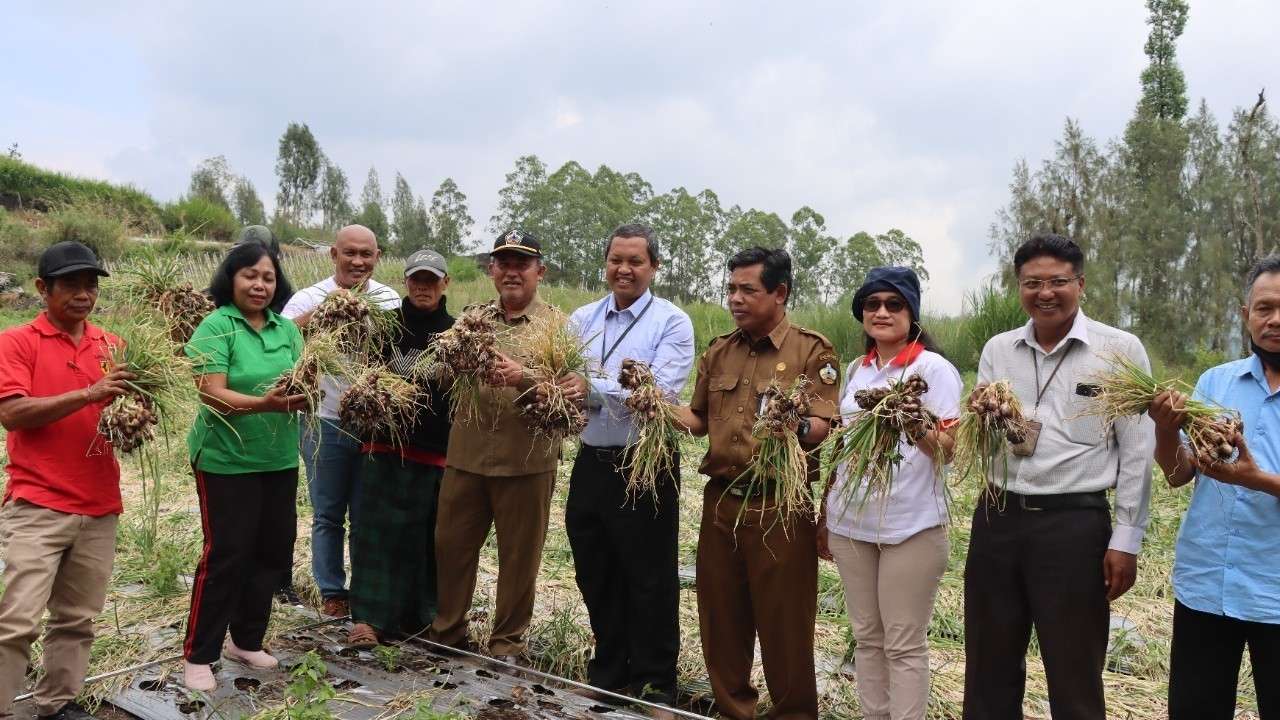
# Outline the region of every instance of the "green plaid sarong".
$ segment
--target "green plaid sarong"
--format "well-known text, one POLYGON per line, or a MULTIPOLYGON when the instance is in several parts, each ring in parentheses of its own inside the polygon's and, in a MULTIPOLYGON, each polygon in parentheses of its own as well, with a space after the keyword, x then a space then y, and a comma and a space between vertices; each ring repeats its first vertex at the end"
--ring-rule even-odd
POLYGON ((359 515, 352 524, 350 604, 353 622, 367 623, 385 635, 419 633, 429 626, 436 612, 437 586, 434 540, 438 495, 443 469, 401 459, 397 454, 371 453, 365 456, 361 477, 359 515))

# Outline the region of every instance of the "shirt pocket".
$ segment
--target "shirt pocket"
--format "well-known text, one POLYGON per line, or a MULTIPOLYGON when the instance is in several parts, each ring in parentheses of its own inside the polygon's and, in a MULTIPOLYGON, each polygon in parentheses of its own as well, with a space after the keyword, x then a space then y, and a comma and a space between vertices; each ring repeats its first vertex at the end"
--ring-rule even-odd
POLYGON ((712 416, 718 419, 725 419, 728 415, 734 399, 734 392, 738 387, 739 379, 737 375, 722 374, 711 376, 708 382, 708 391, 712 416))
POLYGON ((1097 382, 1096 373, 1091 371, 1077 374, 1069 378, 1070 382, 1066 389, 1067 395, 1064 405, 1063 418, 1064 428, 1067 439, 1076 444, 1095 446, 1107 439, 1102 418, 1094 412, 1095 402, 1093 398, 1078 393, 1077 388, 1081 385, 1089 385, 1097 382))

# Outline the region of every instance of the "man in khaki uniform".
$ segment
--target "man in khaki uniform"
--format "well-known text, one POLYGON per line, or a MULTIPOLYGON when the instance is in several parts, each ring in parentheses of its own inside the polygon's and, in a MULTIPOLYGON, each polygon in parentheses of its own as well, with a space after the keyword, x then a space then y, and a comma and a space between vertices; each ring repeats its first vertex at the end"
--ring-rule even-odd
MULTIPOLYGON (((512 356, 518 356, 531 319, 558 312, 537 297, 537 287, 545 272, 539 242, 531 235, 514 229, 496 240, 488 270, 500 297, 492 301, 506 327, 498 336, 502 359, 482 393, 477 414, 455 416, 449 438, 446 469, 442 480, 435 540, 438 578, 438 612, 428 635, 435 642, 458 647, 467 646, 469 612, 475 587, 480 552, 491 526, 496 528, 499 562, 496 604, 488 649, 493 656, 509 661, 521 661, 525 646, 524 634, 531 620, 536 582, 548 521, 551 497, 559 455, 559 442, 533 435, 519 415, 513 401, 535 381, 512 356)), ((585 382, 578 378, 567 395, 577 402, 584 397, 585 382)))
POLYGON ((751 720, 755 715, 758 693, 750 681, 754 641, 759 638, 766 682, 772 703, 770 718, 817 719, 817 698, 813 654, 817 583, 816 527, 813 514, 802 513, 780 519, 760 494, 749 495, 741 475, 748 467, 758 443, 751 431, 763 391, 774 377, 787 387, 801 373, 813 381, 811 412, 794 430, 809 448, 826 437, 837 412, 838 361, 832 345, 821 334, 790 324, 785 312, 792 280, 790 256, 784 251, 755 247, 737 253, 729 262, 728 302, 738 330, 714 339, 700 361, 691 406, 679 409, 681 420, 694 435, 709 435, 710 447, 699 470, 710 478, 706 486, 697 557, 697 592, 704 657, 717 705, 722 715, 735 720, 751 720))

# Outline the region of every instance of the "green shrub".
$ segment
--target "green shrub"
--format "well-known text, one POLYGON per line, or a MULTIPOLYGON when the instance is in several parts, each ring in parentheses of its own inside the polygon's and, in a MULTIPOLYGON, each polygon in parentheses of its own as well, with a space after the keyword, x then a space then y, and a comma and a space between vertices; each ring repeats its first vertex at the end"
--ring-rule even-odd
POLYGON ((225 242, 231 241, 239 229, 238 223, 230 210, 219 204, 200 197, 188 197, 165 206, 161 216, 165 229, 169 231, 183 231, 188 234, 225 242))
POLYGON ((49 223, 40 231, 45 246, 64 241, 77 241, 93 249, 102 261, 109 262, 116 260, 123 256, 126 246, 124 222, 116 218, 88 208, 74 207, 58 211, 48 216, 49 223))
POLYGON ((464 255, 462 256, 455 256, 448 259, 447 271, 452 282, 467 282, 480 278, 482 274, 474 258, 464 255))
POLYGON ((151 229, 156 226, 159 216, 159 207, 155 200, 145 193, 133 187, 80 178, 43 169, 13 158, 0 157, 0 203, 43 212, 48 212, 74 205, 90 204, 105 210, 130 226, 140 229, 151 229))
POLYGON ((21 282, 34 276, 34 269, 40 255, 46 245, 35 230, 25 223, 0 208, 0 270, 14 273, 21 282))
POLYGON ((1027 317, 1016 294, 1007 292, 993 284, 988 284, 980 289, 966 294, 963 332, 956 333, 956 346, 950 360, 962 371, 975 370, 983 348, 988 340, 996 335, 1026 324, 1027 317))

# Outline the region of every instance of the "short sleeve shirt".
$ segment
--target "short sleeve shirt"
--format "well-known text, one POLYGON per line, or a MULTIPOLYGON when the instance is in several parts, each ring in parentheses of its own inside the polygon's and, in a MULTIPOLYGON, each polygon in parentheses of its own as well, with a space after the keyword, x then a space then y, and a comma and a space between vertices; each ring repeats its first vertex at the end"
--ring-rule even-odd
MULTIPOLYGON (((1194 610, 1254 622, 1280 626, 1280 498, 1267 493, 1224 483, 1198 472, 1193 493, 1177 539, 1172 580, 1176 599, 1194 610)), ((1271 391, 1257 355, 1220 365, 1205 372, 1196 384, 1196 397, 1239 411, 1243 420, 1245 440, 1259 467, 1266 472, 1280 473, 1280 393, 1271 391)))
MULTIPOLYGON (((119 465, 110 446, 96 429, 105 403, 89 404, 56 421, 40 427, 16 429, 7 433, 8 477, 4 494, 5 503, 16 498, 39 506, 66 513, 98 517, 122 512, 119 465)), ((120 344, 120 339, 87 322, 78 345, 66 333, 56 328, 42 311, 32 322, 0 332, 0 400, 19 397, 47 398, 87 388, 103 377, 108 345, 120 344)))
MULTIPOLYGON (((225 374, 228 389, 245 395, 263 396, 281 374, 293 367, 302 350, 302 336, 295 324, 270 310, 266 311, 266 324, 256 331, 233 304, 227 304, 210 313, 195 331, 184 352, 193 360, 195 374, 225 374)), ((273 412, 223 416, 202 404, 188 438, 189 458, 197 469, 218 474, 236 474, 277 471, 297 467, 297 414, 273 412)))
MULTIPOLYGON (((296 292, 286 304, 280 313, 287 319, 292 320, 317 308, 327 296, 339 287, 332 276, 296 292)), ((341 395, 349 388, 350 383, 337 377, 322 375, 319 380, 319 385, 322 395, 320 406, 315 412, 319 417, 334 421, 338 421, 338 407, 341 395)), ((378 305, 385 310, 394 310, 400 306, 400 298, 396 291, 388 286, 370 279, 365 284, 365 291, 375 298, 378 305)))
MULTIPOLYGON (((856 478, 857 486, 851 487, 846 463, 840 466, 828 497, 826 522, 830 532, 857 540, 885 544, 897 544, 924 530, 946 524, 948 517, 943 474, 932 458, 904 439, 900 441, 898 451, 903 456, 893 476, 892 485, 887 495, 873 495, 864 502, 865 486, 856 478)), ((860 410, 854 396, 858 390, 888 386, 891 381, 900 381, 917 374, 927 383, 928 389, 921 398, 923 406, 944 422, 958 418, 962 380, 958 371, 943 357, 914 344, 882 368, 877 368, 873 355, 850 366, 840 408, 842 416, 847 419, 860 410)))
POLYGON ((692 410, 707 419, 709 448, 699 471, 715 479, 732 482, 747 469, 758 444, 752 431, 761 397, 775 377, 783 387, 789 387, 801 373, 813 382, 810 416, 831 420, 837 413, 839 363, 832 344, 820 334, 794 325, 785 317, 767 336, 754 341, 740 330, 715 338, 700 360, 691 405, 692 410))

